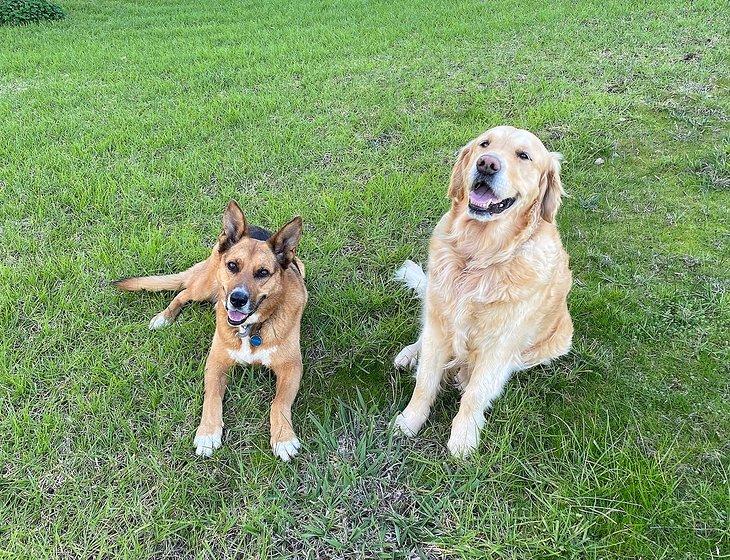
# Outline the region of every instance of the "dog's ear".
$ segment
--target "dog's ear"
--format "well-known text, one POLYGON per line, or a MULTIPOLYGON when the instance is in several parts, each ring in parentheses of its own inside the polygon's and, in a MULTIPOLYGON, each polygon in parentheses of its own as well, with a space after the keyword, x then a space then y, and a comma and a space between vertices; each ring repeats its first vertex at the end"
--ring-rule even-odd
POLYGON ((555 152, 550 153, 549 167, 543 178, 541 188, 541 215, 543 219, 549 222, 553 222, 561 203, 561 198, 565 194, 560 176, 561 162, 563 158, 562 154, 555 152))
POLYGON ((470 142, 461 149, 451 174, 448 192, 448 196, 452 201, 454 203, 458 202, 463 198, 465 190, 465 185, 464 166, 471 154, 472 146, 472 142, 470 142))
POLYGON ((219 237, 219 251, 223 252, 227 250, 247 234, 247 224, 243 213, 236 201, 231 200, 228 204, 224 212, 223 219, 223 230, 219 237))
POLYGON ((289 266, 294 258, 302 233, 302 218, 297 216, 285 225, 267 241, 280 266, 285 269, 289 266))

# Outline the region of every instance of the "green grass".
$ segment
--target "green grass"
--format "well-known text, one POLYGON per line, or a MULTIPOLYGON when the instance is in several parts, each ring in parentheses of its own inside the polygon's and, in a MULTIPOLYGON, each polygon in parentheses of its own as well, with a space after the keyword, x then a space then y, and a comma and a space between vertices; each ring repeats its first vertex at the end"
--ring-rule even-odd
POLYGON ((623 2, 299 2, 286 5, 264 1, 100 2, 66 0, 65 21, 0 31, 0 558, 353 558, 717 558, 730 556, 729 436, 730 238, 729 19, 726 2, 665 0, 632 7, 623 2), (429 232, 447 207, 445 189, 456 149, 482 130, 505 122, 530 129, 566 157, 563 179, 570 194, 558 218, 576 280, 569 302, 576 328, 573 353, 558 363, 518 374, 488 417, 479 454, 465 464, 447 459, 444 442, 459 400, 453 392, 443 393, 425 430, 413 443, 390 439, 387 424, 409 397, 413 380, 389 365, 397 350, 418 335, 418 303, 389 280, 395 267, 407 256, 423 262, 429 232), (267 417, 274 384, 266 371, 237 368, 225 406, 226 444, 212 460, 198 460, 191 449, 202 400, 202 368, 215 322, 209 306, 189 306, 170 329, 150 334, 146 322, 169 302, 169 294, 119 294, 106 282, 128 274, 177 271, 205 257, 217 233, 223 205, 235 196, 253 223, 274 227, 301 213, 307 226, 300 253, 306 262, 311 299, 302 325, 306 375, 294 414, 305 448, 293 465, 279 464, 268 451, 267 417))

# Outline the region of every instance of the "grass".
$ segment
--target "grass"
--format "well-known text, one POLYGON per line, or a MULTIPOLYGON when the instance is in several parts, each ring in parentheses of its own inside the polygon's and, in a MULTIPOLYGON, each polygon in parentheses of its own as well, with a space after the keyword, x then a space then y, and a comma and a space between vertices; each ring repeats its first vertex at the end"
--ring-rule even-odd
POLYGON ((64 22, 0 29, 0 434, 0 558, 467 558, 727 558, 730 554, 728 341, 730 337, 728 179, 730 175, 727 12, 724 2, 649 2, 630 7, 622 2, 299 2, 288 5, 262 1, 105 2, 66 0, 64 22), (453 392, 443 393, 425 430, 414 442, 392 440, 386 425, 408 399, 413 380, 389 365, 398 349, 417 335, 418 304, 389 280, 403 258, 424 259, 428 234, 447 206, 444 192, 456 150, 479 132, 501 122, 529 128, 566 157, 563 179, 570 194, 558 218, 576 280, 569 301, 576 328, 573 352, 559 363, 518 374, 488 417, 479 454, 463 464, 447 459, 444 442, 459 399, 453 392), (126 295, 111 291, 106 281, 129 274, 177 271, 204 257, 217 234, 223 205, 235 196, 254 223, 274 227, 301 213, 307 226, 302 246, 311 297, 303 325, 306 376, 294 413, 305 451, 291 466, 276 462, 268 450, 267 413, 274 386, 265 370, 237 369, 225 407, 226 444, 211 461, 195 458, 191 443, 201 408, 202 368, 214 324, 209 306, 189 306, 170 329, 150 334, 146 321, 169 302, 168 294, 126 295))

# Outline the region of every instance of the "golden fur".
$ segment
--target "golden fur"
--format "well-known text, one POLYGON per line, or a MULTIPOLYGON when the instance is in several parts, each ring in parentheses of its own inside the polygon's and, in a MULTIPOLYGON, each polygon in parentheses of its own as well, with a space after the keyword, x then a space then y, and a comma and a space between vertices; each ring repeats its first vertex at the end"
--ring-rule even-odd
MULTIPOLYGON (((560 177, 560 156, 547 150, 538 138, 527 131, 508 127, 497 127, 482 134, 463 148, 452 172, 448 193, 452 203, 450 211, 441 218, 432 235, 429 248, 428 271, 425 287, 423 330, 419 341, 403 349, 396 359, 396 366, 412 365, 418 357, 415 389, 409 404, 396 420, 396 425, 405 435, 414 436, 425 422, 445 371, 455 367, 463 394, 447 446, 452 455, 466 456, 478 446, 480 430, 484 423, 484 412, 499 395, 512 372, 549 361, 569 351, 573 328, 566 301, 572 280, 566 255, 554 221, 563 193, 560 177), (478 164, 482 165, 486 158, 498 161, 499 171, 489 176, 491 195, 495 200, 515 201, 499 214, 475 214, 472 202, 479 179, 478 164)), ((420 279, 412 264, 401 272, 412 287, 416 287, 420 279)))
POLYGON ((228 379, 227 372, 236 363, 261 364, 271 368, 276 376, 276 392, 270 412, 271 446, 275 455, 286 461, 297 454, 300 445, 292 426, 291 407, 298 391, 302 372, 300 345, 300 321, 308 298, 304 280, 304 266, 295 255, 302 228, 301 218, 295 218, 266 240, 266 235, 254 237, 239 206, 232 200, 225 211, 222 232, 208 259, 179 274, 124 279, 113 283, 121 290, 181 290, 166 309, 154 317, 150 323, 150 329, 160 328, 173 322, 184 304, 190 301, 215 301, 216 327, 205 369, 204 385, 205 389, 202 417, 194 441, 197 455, 209 456, 221 445, 223 428, 222 402, 228 379), (233 289, 244 289, 250 298, 251 311, 239 326, 229 322, 229 300, 233 289), (262 341, 260 346, 251 345, 250 328, 255 328, 262 341))

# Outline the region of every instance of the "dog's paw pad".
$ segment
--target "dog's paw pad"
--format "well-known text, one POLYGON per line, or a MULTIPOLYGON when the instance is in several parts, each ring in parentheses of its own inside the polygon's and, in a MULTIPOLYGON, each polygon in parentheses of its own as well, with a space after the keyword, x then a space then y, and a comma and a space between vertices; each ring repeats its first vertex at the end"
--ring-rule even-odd
POLYGON ((149 330, 156 330, 161 329, 173 323, 173 321, 167 318, 163 311, 152 318, 149 324, 149 330))
POLYGON ((294 437, 293 439, 277 442, 272 445, 272 449, 275 456, 285 462, 289 462, 292 458, 298 454, 301 444, 298 438, 294 437))
POLYGON ((209 434, 203 434, 197 435, 194 439, 194 445, 196 448, 196 455, 207 457, 211 457, 214 451, 222 446, 222 429, 219 429, 209 434))
POLYGON ((394 426, 396 430, 407 437, 412 437, 416 435, 419 428, 410 423, 405 416, 401 412, 396 418, 394 422, 394 426))

